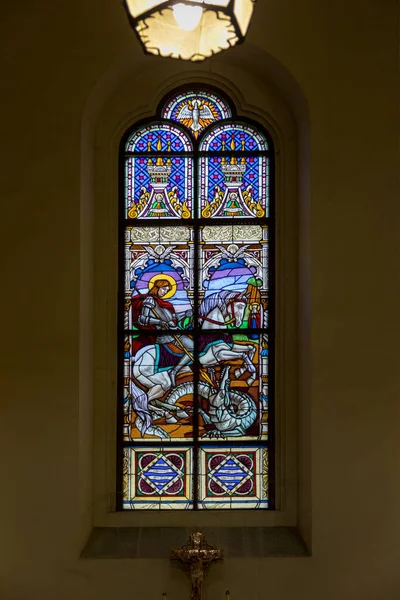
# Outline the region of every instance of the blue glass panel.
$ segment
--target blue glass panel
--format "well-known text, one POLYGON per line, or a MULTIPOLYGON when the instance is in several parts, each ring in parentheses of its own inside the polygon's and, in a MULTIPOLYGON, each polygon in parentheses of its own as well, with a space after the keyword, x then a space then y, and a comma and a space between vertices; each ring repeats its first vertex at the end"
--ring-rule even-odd
POLYGON ((153 219, 164 218, 186 219, 192 217, 192 158, 167 155, 151 158, 145 156, 133 157, 126 160, 125 175, 125 194, 126 218, 148 218, 153 219))
POLYGON ((244 124, 227 124, 216 126, 202 141, 200 147, 200 151, 259 151, 268 150, 268 145, 266 140, 263 135, 249 126, 244 124))
POLYGON ((143 152, 150 151, 155 152, 159 151, 164 152, 174 152, 191 151, 192 147, 190 142, 186 136, 171 125, 167 124, 154 124, 142 128, 131 135, 126 143, 126 151, 133 152, 143 152))
POLYGON ((268 216, 269 178, 268 158, 263 156, 235 157, 201 157, 200 162, 200 210, 202 218, 221 217, 219 218, 246 217, 251 218, 268 216))

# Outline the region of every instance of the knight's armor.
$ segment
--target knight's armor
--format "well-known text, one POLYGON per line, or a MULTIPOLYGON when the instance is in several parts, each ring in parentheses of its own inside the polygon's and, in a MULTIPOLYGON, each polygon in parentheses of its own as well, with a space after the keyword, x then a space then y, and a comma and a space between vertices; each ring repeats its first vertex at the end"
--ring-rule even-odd
MULTIPOLYGON (((166 329, 170 329, 174 330, 177 326, 177 319, 187 315, 186 313, 176 315, 174 311, 160 305, 154 296, 149 295, 143 301, 140 314, 138 320, 139 324, 147 328, 152 327, 159 330, 166 329)), ((178 371, 192 360, 194 347, 192 339, 186 335, 180 334, 178 329, 175 335, 168 334, 157 336, 157 343, 167 345, 171 343, 179 347, 182 351, 182 357, 177 365, 169 372, 174 384, 175 382, 175 376, 178 371)))
POLYGON ((154 327, 157 329, 163 329, 168 328, 168 324, 172 322, 176 323, 176 317, 174 312, 160 305, 153 296, 149 295, 143 300, 140 314, 138 320, 139 324, 146 327, 154 327))

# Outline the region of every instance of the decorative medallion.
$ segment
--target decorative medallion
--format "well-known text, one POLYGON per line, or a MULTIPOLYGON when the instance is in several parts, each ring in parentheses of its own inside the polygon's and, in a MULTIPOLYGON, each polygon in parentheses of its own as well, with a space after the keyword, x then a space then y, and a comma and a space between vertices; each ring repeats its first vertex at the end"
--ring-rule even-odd
POLYGON ((211 454, 208 463, 209 469, 208 474, 209 480, 208 487, 211 495, 218 495, 251 494, 253 490, 253 480, 254 462, 251 454, 221 454, 211 454))

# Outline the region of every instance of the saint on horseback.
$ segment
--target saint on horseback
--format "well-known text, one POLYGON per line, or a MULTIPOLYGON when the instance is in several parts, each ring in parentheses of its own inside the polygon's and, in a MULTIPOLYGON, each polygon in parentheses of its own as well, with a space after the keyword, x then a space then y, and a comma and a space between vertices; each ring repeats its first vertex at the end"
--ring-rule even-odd
MULTIPOLYGON (((176 399, 170 394, 166 394, 175 386, 178 375, 189 374, 191 381, 187 383, 187 393, 193 393, 193 385, 190 366, 193 361, 194 340, 183 329, 188 326, 189 311, 182 313, 176 313, 173 304, 167 300, 174 295, 173 281, 161 275, 152 279, 148 294, 132 298, 133 322, 140 330, 149 332, 145 339, 138 338, 139 344, 132 347, 132 360, 131 395, 136 416, 136 425, 142 436, 146 433, 167 438, 165 431, 153 423, 153 416, 163 416, 167 423, 176 423, 178 418, 188 418, 188 413, 180 407, 175 405, 176 399)), ((200 325, 204 332, 198 339, 198 357, 203 376, 217 394, 218 386, 207 373, 214 371, 213 367, 228 361, 243 360, 243 366, 236 370, 238 376, 247 370, 249 373, 248 386, 254 382, 256 370, 252 361, 256 349, 250 344, 235 344, 226 329, 229 323, 239 328, 242 322, 247 300, 243 292, 223 291, 210 295, 203 300, 199 308, 200 325), (211 330, 225 329, 219 335, 211 334, 211 330)))
MULTIPOLYGON (((152 278, 148 295, 143 297, 137 296, 132 299, 133 322, 140 330, 149 331, 149 336, 145 338, 146 346, 154 344, 163 346, 163 351, 169 353, 166 358, 170 383, 170 387, 175 386, 176 374, 193 361, 193 339, 181 332, 179 325, 183 319, 191 316, 191 310, 176 314, 173 304, 165 298, 173 297, 175 285, 171 277, 160 276, 152 278), (165 335, 150 335, 153 330, 167 330, 165 335), (172 331, 177 333, 166 333, 172 331)), ((149 390, 148 395, 149 400, 160 395, 160 392, 164 393, 165 389, 160 390, 157 385, 149 390)), ((137 346, 133 350, 140 350, 137 346)))

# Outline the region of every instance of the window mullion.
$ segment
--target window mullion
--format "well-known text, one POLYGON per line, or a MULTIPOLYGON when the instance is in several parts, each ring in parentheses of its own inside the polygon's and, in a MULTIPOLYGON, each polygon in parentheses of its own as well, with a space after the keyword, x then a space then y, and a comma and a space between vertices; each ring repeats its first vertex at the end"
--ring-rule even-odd
MULTIPOLYGON (((194 246, 193 285, 194 283, 193 308, 194 326, 196 330, 194 333, 194 352, 193 375, 193 446, 192 450, 193 454, 193 472, 192 476, 193 486, 193 507, 195 511, 198 508, 199 476, 199 453, 198 449, 199 445, 198 439, 199 429, 199 420, 198 416, 199 400, 198 392, 199 372, 198 347, 198 319, 199 297, 199 225, 194 225, 194 246)), ((193 174, 193 205, 195 218, 197 218, 199 211, 199 196, 198 159, 196 153, 194 157, 193 174)))

